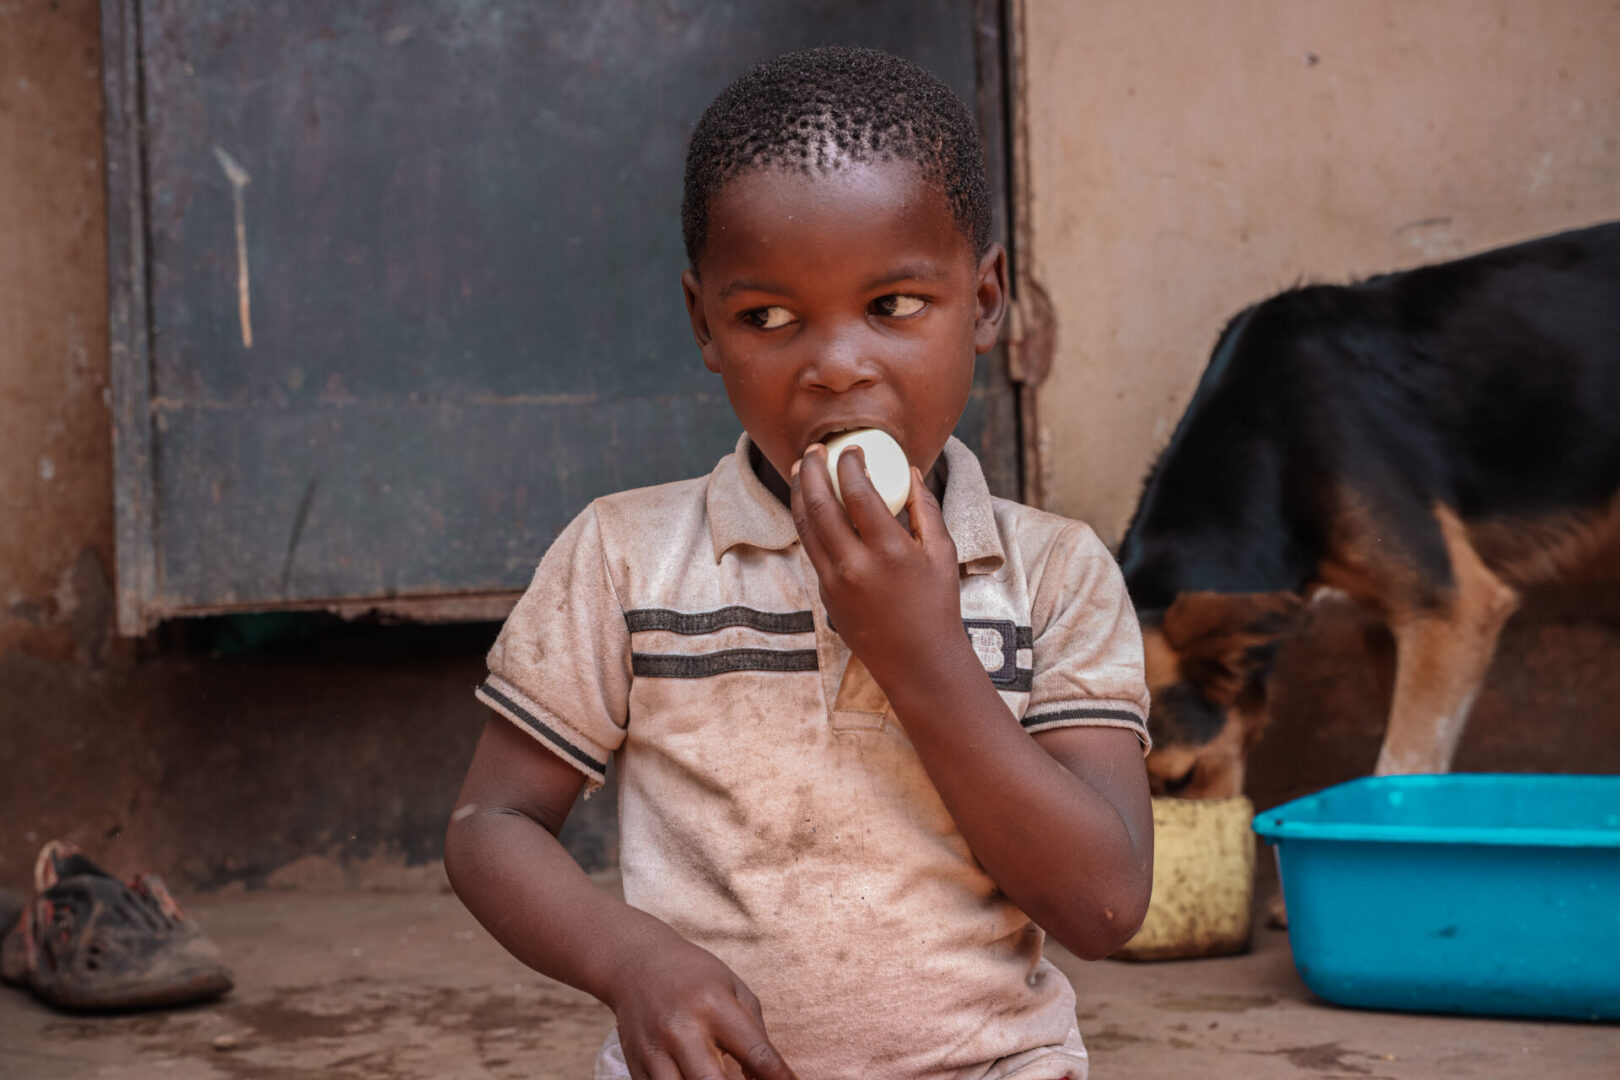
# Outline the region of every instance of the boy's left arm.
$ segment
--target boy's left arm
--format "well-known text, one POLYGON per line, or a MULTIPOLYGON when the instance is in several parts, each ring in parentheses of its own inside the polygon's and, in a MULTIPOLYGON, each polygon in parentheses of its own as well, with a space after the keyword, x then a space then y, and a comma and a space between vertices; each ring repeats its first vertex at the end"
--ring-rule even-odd
POLYGON ((817 570, 824 602, 840 633, 883 688, 936 789, 981 865, 1007 896, 1067 949, 1086 959, 1106 956, 1129 940, 1145 914, 1151 889, 1153 840, 1150 796, 1138 736, 1126 727, 1061 727, 1031 736, 1013 721, 961 627, 958 557, 936 501, 914 468, 907 528, 888 513, 852 453, 840 461, 844 508, 833 497, 823 450, 814 447, 794 473, 792 503, 802 542, 817 570))

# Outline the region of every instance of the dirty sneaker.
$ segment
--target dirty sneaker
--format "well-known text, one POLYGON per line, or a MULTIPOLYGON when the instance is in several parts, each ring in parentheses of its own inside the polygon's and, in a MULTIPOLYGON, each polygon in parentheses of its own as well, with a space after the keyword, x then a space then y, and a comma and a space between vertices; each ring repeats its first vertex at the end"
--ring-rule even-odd
POLYGON ((178 1005, 210 999, 228 991, 234 983, 215 946, 183 911, 156 875, 141 874, 126 885, 101 869, 71 845, 53 840, 42 849, 35 867, 35 893, 0 947, 0 979, 27 988, 52 1005, 74 1010, 129 1009, 178 1005))

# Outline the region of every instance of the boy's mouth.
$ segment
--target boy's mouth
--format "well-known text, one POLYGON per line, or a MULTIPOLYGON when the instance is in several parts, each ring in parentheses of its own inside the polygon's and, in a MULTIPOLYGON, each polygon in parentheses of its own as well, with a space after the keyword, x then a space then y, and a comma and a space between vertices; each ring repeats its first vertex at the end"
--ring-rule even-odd
POLYGON ((876 422, 841 422, 834 426, 814 429, 811 437, 805 448, 818 444, 824 445, 837 436, 856 430, 873 429, 882 430, 894 437, 894 432, 884 425, 876 422))

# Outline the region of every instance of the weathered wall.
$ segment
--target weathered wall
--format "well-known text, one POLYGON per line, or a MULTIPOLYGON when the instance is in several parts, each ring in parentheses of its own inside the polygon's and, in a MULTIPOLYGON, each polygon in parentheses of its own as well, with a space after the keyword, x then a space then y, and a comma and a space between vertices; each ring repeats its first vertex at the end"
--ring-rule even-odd
POLYGON ((81 632, 101 619, 77 591, 75 567, 112 565, 110 432, 107 407, 105 248, 100 55, 94 2, 77 0, 69 4, 0 4, 0 656, 15 645, 57 659, 72 658, 79 643, 94 643, 97 635, 81 632))
POLYGON ((24 846, 32 807, 17 796, 29 787, 34 764, 22 755, 30 722, 52 728, 56 710, 31 717, 23 704, 24 669, 37 664, 60 670, 81 683, 101 664, 108 638, 107 569, 112 563, 110 433, 107 406, 105 255, 100 60, 95 3, 80 0, 64 4, 0 5, 0 768, 8 795, 0 795, 0 879, 11 876, 15 849, 24 846))
POLYGON ((1151 458, 1168 440, 1225 320, 1243 306, 1304 279, 1330 281, 1412 265, 1620 216, 1620 11, 1611 0, 1321 0, 1209 0, 1197 3, 1145 4, 1127 0, 1024 0, 1021 52, 1026 114, 1030 248, 1022 265, 1050 294, 1057 315, 1054 366, 1037 399, 1049 508, 1090 521, 1110 544, 1121 536, 1151 458))

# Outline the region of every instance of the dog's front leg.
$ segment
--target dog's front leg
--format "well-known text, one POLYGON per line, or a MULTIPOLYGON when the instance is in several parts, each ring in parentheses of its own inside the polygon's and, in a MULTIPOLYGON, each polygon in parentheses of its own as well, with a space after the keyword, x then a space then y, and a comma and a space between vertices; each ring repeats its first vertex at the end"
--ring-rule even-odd
POLYGON ((1456 582, 1441 608, 1397 613, 1391 622, 1397 645, 1396 681, 1389 723, 1375 769, 1377 775, 1448 772, 1471 707, 1486 674, 1503 626, 1519 604, 1518 594, 1486 567, 1468 541, 1460 522, 1443 510, 1439 516, 1456 582))

